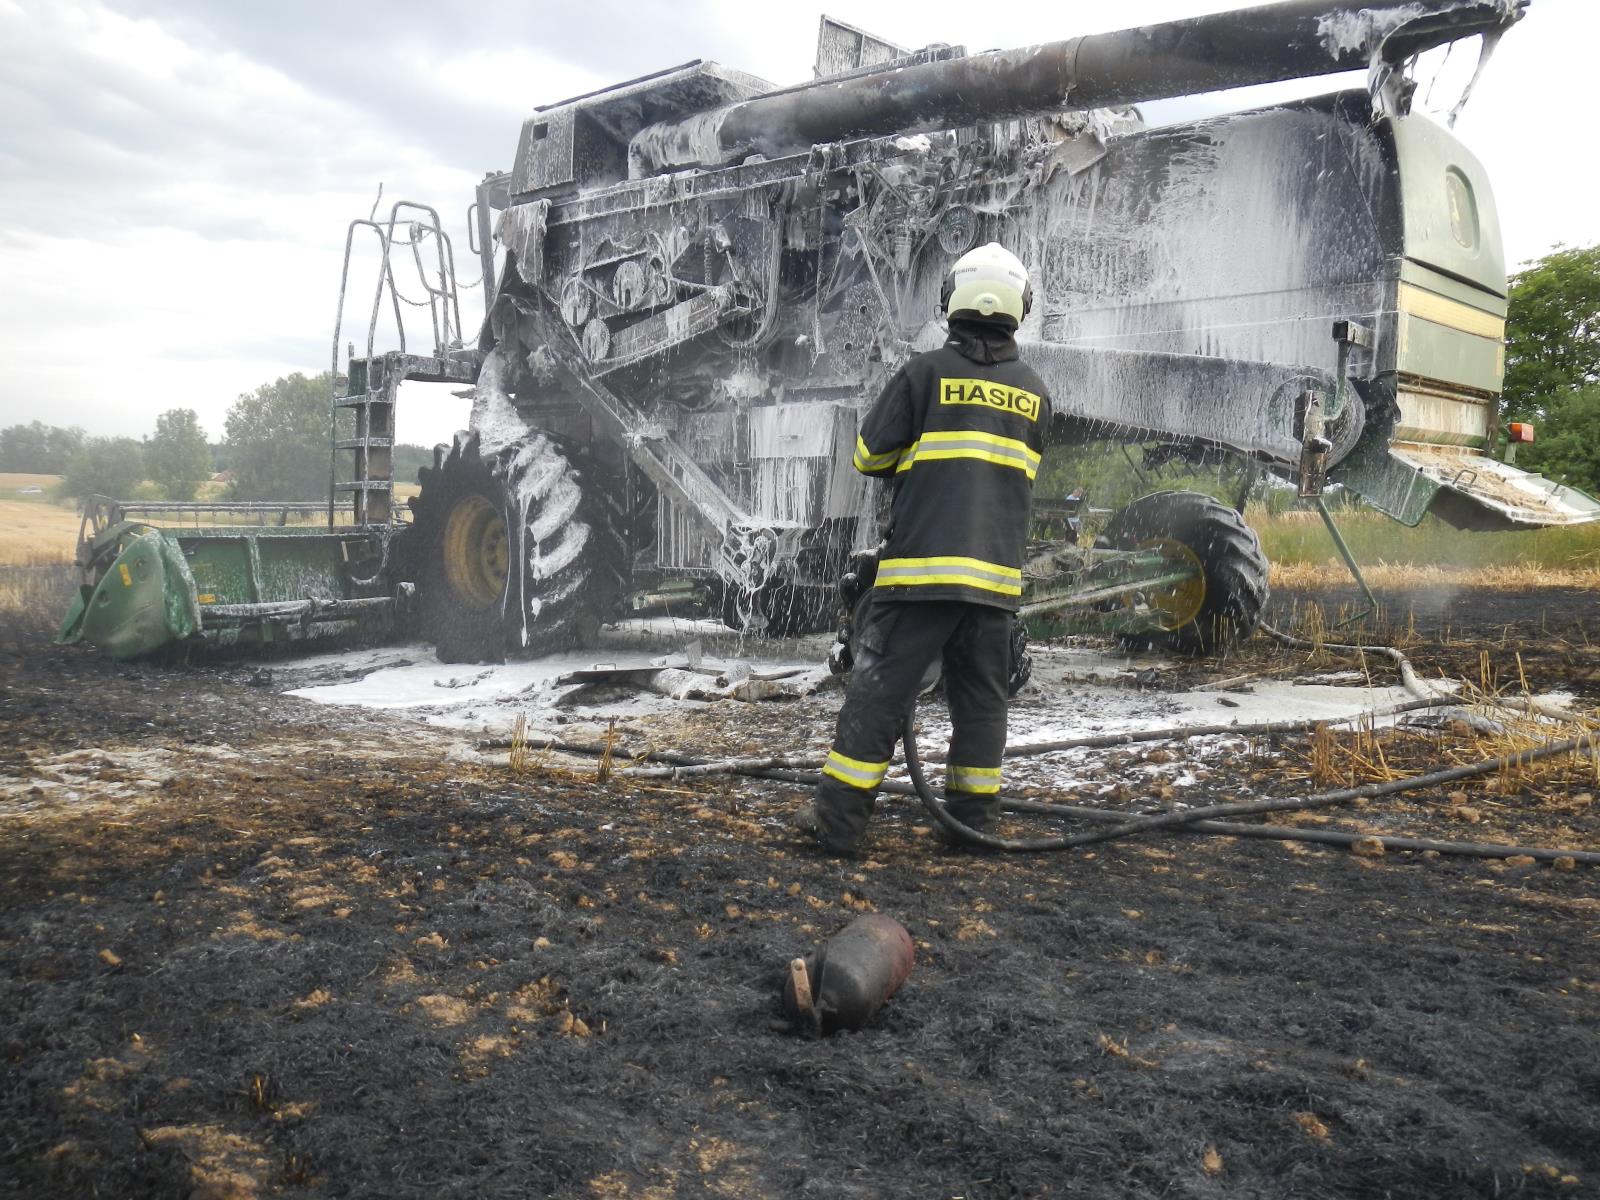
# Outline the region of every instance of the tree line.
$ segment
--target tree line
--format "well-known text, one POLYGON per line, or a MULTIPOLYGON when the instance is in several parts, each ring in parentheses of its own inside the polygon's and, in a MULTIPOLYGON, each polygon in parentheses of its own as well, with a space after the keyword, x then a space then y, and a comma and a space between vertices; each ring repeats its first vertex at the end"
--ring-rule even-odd
POLYGON ((1506 338, 1506 372, 1501 405, 1503 421, 1532 421, 1536 441, 1519 453, 1518 464, 1593 494, 1600 492, 1600 247, 1560 248, 1511 277, 1506 338))
MULTIPOLYGON (((62 474, 66 493, 132 496, 144 480, 169 499, 191 499, 219 462, 232 476, 225 495, 238 500, 302 500, 323 498, 328 489, 331 379, 327 372, 311 377, 296 372, 239 397, 227 414, 223 441, 210 447, 192 409, 172 409, 158 417, 155 433, 145 439, 88 437, 81 428, 60 428, 36 422, 0 429, 0 471, 62 474)), ((1522 448, 1518 464, 1592 493, 1600 493, 1600 246, 1556 250, 1511 276, 1506 334, 1506 371, 1500 413, 1502 430, 1510 421, 1531 421, 1536 427, 1536 443, 1522 448)), ((429 452, 417 446, 396 446, 394 478, 411 480, 429 452)))
POLYGON ((56 427, 37 421, 0 428, 0 471, 62 475, 62 491, 75 498, 94 493, 128 499, 144 489, 147 498, 191 500, 212 474, 212 453, 193 409, 173 408, 157 417, 155 433, 144 438, 88 436, 81 427, 56 427))
MULTIPOLYGON (((0 471, 62 475, 61 492, 73 498, 96 494, 120 498, 193 500, 215 471, 224 470, 228 479, 212 498, 247 501, 316 500, 326 497, 329 483, 331 377, 327 372, 311 377, 295 372, 240 396, 227 412, 223 440, 209 444, 194 410, 176 407, 158 416, 154 433, 143 438, 87 436, 83 428, 50 426, 38 421, 0 429, 0 471)), ((431 450, 402 444, 394 448, 395 480, 415 479, 418 467, 431 460, 431 450)))

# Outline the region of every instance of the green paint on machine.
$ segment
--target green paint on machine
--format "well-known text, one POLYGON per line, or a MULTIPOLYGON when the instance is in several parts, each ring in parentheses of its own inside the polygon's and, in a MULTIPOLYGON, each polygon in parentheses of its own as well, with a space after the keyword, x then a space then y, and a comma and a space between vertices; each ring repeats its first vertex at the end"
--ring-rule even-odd
POLYGON ((180 644, 265 644, 331 636, 378 626, 387 630, 399 615, 407 588, 385 570, 387 545, 400 531, 377 535, 372 529, 235 526, 164 528, 126 519, 110 525, 82 543, 78 556, 88 578, 72 601, 57 640, 60 644, 90 643, 116 659, 137 658, 180 644))
POLYGON ((117 659, 131 658, 194 635, 200 627, 200 615, 192 578, 181 551, 158 530, 130 528, 117 538, 122 549, 96 583, 82 586, 57 641, 65 643, 88 641, 117 659))

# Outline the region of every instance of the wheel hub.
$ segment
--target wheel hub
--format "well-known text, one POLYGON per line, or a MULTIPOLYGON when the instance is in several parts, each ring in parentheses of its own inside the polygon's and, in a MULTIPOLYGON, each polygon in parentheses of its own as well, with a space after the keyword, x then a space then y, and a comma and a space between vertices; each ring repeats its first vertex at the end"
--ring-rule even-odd
POLYGON ((475 609, 486 609, 498 603, 506 589, 511 558, 509 536, 505 520, 498 508, 482 495, 470 495, 461 499, 452 509, 447 520, 443 540, 443 562, 447 581, 461 602, 475 609))
POLYGON ((1192 574, 1184 580, 1147 589, 1126 598, 1123 603, 1131 606, 1141 600, 1150 609, 1150 616, 1161 631, 1170 632, 1183 628, 1198 616, 1206 598, 1206 583, 1201 562, 1189 547, 1173 539, 1150 539, 1139 544, 1138 550, 1159 552, 1176 567, 1191 568, 1192 574))

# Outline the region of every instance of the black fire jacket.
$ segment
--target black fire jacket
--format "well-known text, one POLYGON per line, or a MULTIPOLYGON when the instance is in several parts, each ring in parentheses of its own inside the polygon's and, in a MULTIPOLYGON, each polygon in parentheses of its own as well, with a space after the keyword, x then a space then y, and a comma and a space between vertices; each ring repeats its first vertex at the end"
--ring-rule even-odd
POLYGON ((959 600, 1014 610, 1020 605, 1023 560, 1030 515, 1032 490, 1050 418, 1050 399, 1040 378, 1020 360, 1011 334, 991 326, 957 319, 944 347, 913 357, 895 375, 862 420, 853 463, 861 473, 895 480, 891 527, 875 583, 878 598, 898 600, 959 600))

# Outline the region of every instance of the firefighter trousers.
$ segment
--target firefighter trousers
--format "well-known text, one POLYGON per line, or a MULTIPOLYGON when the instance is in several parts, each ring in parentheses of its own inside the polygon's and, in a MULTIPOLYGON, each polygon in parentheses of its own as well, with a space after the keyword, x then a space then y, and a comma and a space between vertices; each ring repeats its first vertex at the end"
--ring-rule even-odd
POLYGON ((876 601, 870 605, 856 643, 855 661, 816 803, 822 841, 833 851, 853 850, 865 830, 904 723, 931 666, 942 659, 943 680, 953 728, 946 766, 945 795, 948 811, 964 824, 981 829, 993 825, 998 814, 1002 756, 1006 739, 1013 614, 1001 608, 959 601, 876 601))

